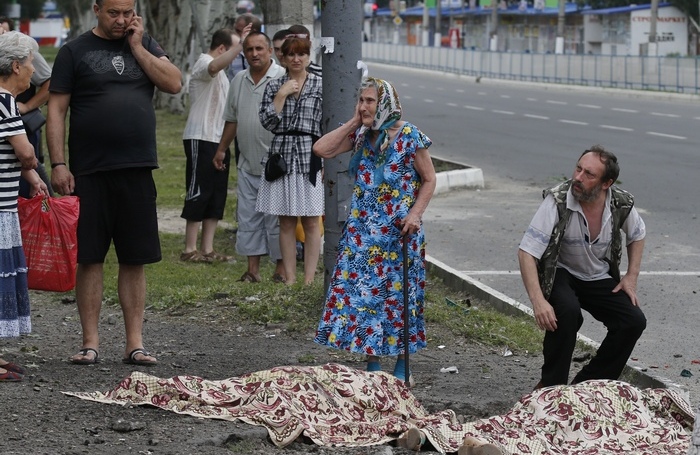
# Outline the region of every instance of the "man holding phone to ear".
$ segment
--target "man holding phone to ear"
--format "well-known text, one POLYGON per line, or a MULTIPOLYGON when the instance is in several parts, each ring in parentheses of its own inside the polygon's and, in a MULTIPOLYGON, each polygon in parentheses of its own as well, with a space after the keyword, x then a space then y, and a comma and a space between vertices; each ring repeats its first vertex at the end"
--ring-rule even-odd
POLYGON ((47 123, 47 141, 51 160, 53 188, 60 194, 75 194, 80 197, 81 207, 78 228, 78 265, 76 285, 76 298, 83 332, 81 349, 70 360, 77 364, 97 363, 99 344, 98 327, 103 291, 103 262, 113 240, 119 264, 118 294, 125 321, 126 343, 123 360, 126 364, 153 365, 158 361, 144 349, 142 335, 146 288, 144 264, 161 261, 156 210, 156 190, 151 171, 158 167, 156 148, 155 115, 152 100, 155 88, 173 95, 181 90, 181 73, 154 39, 145 33, 142 18, 135 12, 135 0, 96 0, 93 9, 97 19, 96 27, 64 45, 59 52, 53 67, 47 123), (70 114, 68 146, 69 161, 66 165, 65 127, 68 110, 70 114))

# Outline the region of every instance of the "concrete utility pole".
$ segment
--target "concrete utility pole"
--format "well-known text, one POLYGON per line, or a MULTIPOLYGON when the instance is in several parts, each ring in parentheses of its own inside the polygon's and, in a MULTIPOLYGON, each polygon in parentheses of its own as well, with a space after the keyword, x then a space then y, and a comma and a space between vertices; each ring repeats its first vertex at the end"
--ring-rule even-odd
POLYGON ((498 29, 498 12, 499 0, 491 0, 492 11, 491 22, 491 34, 489 44, 489 51, 498 51, 498 35, 497 37, 498 29))
MULTIPOLYGON (((322 128, 324 132, 332 131, 340 124, 352 118, 356 104, 356 93, 363 73, 356 67, 362 56, 362 28, 363 16, 362 3, 355 1, 328 1, 323 3, 322 20, 323 51, 322 56, 323 86, 323 121, 322 128)), ((325 240, 323 250, 324 262, 324 285, 328 288, 337 257, 337 248, 341 229, 347 217, 352 192, 354 176, 349 176, 347 171, 351 154, 345 153, 333 159, 325 160, 324 181, 325 203, 325 240)))
POLYGON ((422 33, 421 42, 422 46, 429 46, 429 8, 426 0, 423 0, 423 7, 422 28, 421 26, 422 33))
POLYGON ((555 54, 564 54, 564 48, 565 16, 565 4, 566 0, 559 0, 559 4, 557 30, 557 35, 555 45, 555 54))
POLYGON ((441 30, 441 0, 436 0, 436 5, 435 30, 434 43, 434 47, 441 47, 441 43, 442 39, 441 30))
POLYGON ((658 4, 660 2, 657 0, 651 0, 650 20, 649 41, 647 55, 654 56, 658 55, 657 32, 658 4))

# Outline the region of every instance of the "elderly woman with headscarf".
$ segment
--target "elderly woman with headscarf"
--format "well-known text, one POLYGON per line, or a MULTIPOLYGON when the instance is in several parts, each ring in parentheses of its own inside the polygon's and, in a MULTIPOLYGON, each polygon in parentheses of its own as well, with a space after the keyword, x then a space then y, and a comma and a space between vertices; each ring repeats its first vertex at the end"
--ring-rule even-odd
MULTIPOLYGON (((28 36, 17 32, 5 32, 3 29, 0 33, 0 183, 0 257, 0 338, 14 337, 31 332, 29 299, 27 283, 27 268, 21 240, 21 234, 17 206, 20 176, 24 177, 31 185, 31 194, 44 193, 48 190, 34 169, 38 162, 35 156, 34 149, 27 137, 15 98, 16 95, 24 91, 29 87, 34 68, 32 64, 33 52, 38 49, 35 40, 28 36)), ((0 358, 0 382, 19 381, 23 378, 24 370, 21 366, 0 358)))
POLYGON ((320 344, 367 355, 367 371, 380 371, 379 356, 398 356, 393 375, 406 381, 403 336, 404 324, 402 316, 404 307, 403 286, 408 286, 409 332, 409 354, 427 346, 423 313, 425 278, 425 242, 421 219, 432 196, 436 183, 435 173, 428 150, 432 141, 414 125, 401 119, 401 108, 395 88, 386 81, 369 77, 362 82, 354 115, 348 122, 318 140, 312 151, 323 158, 331 158, 346 151, 353 150, 348 169, 355 181, 350 211, 339 242, 337 263, 333 271, 324 309, 315 339, 320 344), (408 242, 408 283, 403 282, 403 242, 408 242))

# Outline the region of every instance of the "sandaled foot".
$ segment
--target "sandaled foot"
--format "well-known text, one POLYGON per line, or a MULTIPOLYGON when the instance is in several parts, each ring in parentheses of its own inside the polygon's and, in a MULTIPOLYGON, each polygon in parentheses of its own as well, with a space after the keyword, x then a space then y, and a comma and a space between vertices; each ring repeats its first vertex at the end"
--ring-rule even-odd
POLYGON ((84 365, 88 365, 95 364, 99 362, 99 355, 98 351, 92 348, 82 348, 79 352, 70 359, 73 364, 84 365))
POLYGON ((278 283, 285 283, 285 280, 283 276, 279 273, 274 273, 271 278, 273 282, 278 283))
POLYGON ((426 440, 425 435, 421 431, 416 428, 411 428, 409 430, 396 440, 396 446, 402 448, 414 451, 419 451, 426 440))
POLYGON ((234 258, 233 256, 224 255, 219 253, 215 251, 210 251, 212 252, 202 254, 203 257, 208 259, 212 262, 232 262, 234 258))
POLYGON ((181 253, 180 260, 184 262, 199 263, 212 263, 214 260, 204 255, 202 255, 199 251, 195 250, 194 251, 181 253))
POLYGON ((17 364, 12 362, 8 362, 0 366, 0 368, 4 369, 8 371, 16 373, 20 375, 22 375, 26 374, 26 370, 24 368, 17 364))
POLYGON ((156 365, 159 362, 152 355, 143 348, 137 348, 129 353, 128 357, 122 359, 122 362, 126 364, 146 366, 156 365))
POLYGON ((260 282, 260 279, 256 277, 252 274, 251 273, 246 271, 241 277, 238 281, 241 282, 256 283, 260 282))
POLYGON ((10 371, 4 368, 5 367, 0 367, 0 382, 18 382, 22 380, 23 376, 23 375, 20 374, 13 371, 10 371))

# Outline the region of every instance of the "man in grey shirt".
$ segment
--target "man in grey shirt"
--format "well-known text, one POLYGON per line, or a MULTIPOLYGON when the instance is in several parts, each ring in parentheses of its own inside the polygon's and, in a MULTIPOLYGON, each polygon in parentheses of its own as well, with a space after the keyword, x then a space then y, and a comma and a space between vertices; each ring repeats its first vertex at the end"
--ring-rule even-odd
POLYGON ((268 153, 273 134, 261 126, 258 114, 263 95, 268 82, 283 75, 285 70, 272 60, 272 44, 268 36, 260 32, 252 31, 244 40, 243 49, 248 65, 245 71, 239 72, 232 81, 229 90, 224 115, 225 125, 214 160, 215 167, 223 171, 225 167, 225 152, 235 137, 239 146, 237 197, 238 231, 236 241, 236 249, 237 253, 248 257, 248 268, 239 281, 248 282, 260 282, 260 257, 269 254, 272 260, 276 260, 276 268, 272 281, 284 282, 279 245, 279 232, 278 217, 257 212, 255 208, 260 179, 263 172, 261 161, 268 153))

